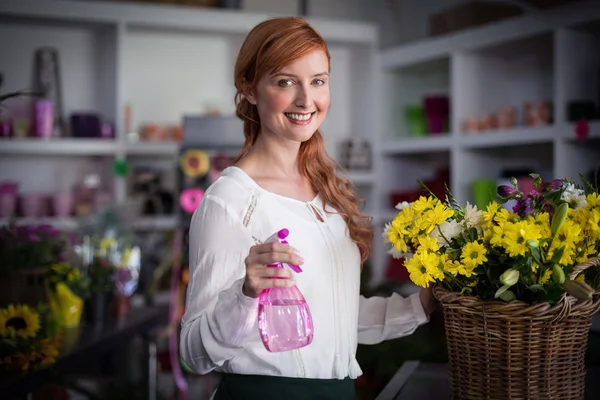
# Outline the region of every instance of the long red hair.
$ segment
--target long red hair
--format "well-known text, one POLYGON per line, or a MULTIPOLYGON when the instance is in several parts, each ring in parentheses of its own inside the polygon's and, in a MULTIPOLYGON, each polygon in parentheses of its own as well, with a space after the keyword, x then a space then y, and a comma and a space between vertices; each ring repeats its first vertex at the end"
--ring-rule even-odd
MULTIPOLYGON (((254 144, 260 132, 260 118, 256 107, 245 98, 244 93, 251 93, 263 75, 279 71, 291 62, 315 50, 323 50, 330 62, 330 56, 326 42, 317 31, 301 18, 288 17, 269 19, 259 24, 251 30, 241 47, 235 64, 234 81, 237 92, 235 96, 236 114, 244 123, 245 142, 237 160, 241 159, 254 144)), ((346 221, 351 239, 358 245, 363 263, 370 255, 373 236, 370 217, 361 214, 360 210, 364 205, 364 200, 357 196, 351 183, 346 179, 336 175, 336 168, 341 168, 325 151, 322 135, 318 129, 310 139, 300 145, 298 162, 301 174, 307 177, 314 191, 320 195, 324 203, 335 209, 346 221)))

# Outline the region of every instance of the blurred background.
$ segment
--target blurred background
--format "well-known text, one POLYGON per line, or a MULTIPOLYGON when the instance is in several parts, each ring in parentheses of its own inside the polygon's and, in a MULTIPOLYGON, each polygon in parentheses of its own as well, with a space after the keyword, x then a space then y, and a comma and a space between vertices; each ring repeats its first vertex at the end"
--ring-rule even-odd
MULTIPOLYGON (((6 307, 3 315, 32 325, 36 315, 42 326, 30 353, 23 353, 13 341, 0 347, 0 391, 12 398, 59 399, 208 399, 218 382, 218 375, 199 376, 186 369, 177 355, 178 323, 183 312, 187 277, 187 232, 189 219, 209 184, 233 161, 243 143, 242 124, 234 115, 233 64, 243 38, 254 25, 271 16, 303 15, 324 35, 332 54, 331 107, 323 129, 327 150, 342 166, 366 202, 364 212, 373 217, 374 251, 363 271, 362 291, 366 296, 414 293, 401 259, 391 258, 381 236, 385 224, 394 219, 396 203, 415 200, 422 192, 418 179, 439 195, 447 185, 459 201, 483 207, 494 198, 495 187, 515 175, 523 188, 533 184, 528 175, 534 171, 545 179, 590 177, 600 157, 600 1, 556 0, 112 0, 0 0, 0 307, 6 307), (48 315, 60 315, 60 325, 69 328, 57 337, 48 315), (44 309, 8 309, 8 304, 40 304, 44 309)), ((446 362, 443 316, 436 314, 412 336, 372 346, 359 346, 358 357, 365 374, 356 381, 361 399, 374 399, 405 360, 446 362)), ((600 365, 598 323, 592 325, 587 362, 600 365)))

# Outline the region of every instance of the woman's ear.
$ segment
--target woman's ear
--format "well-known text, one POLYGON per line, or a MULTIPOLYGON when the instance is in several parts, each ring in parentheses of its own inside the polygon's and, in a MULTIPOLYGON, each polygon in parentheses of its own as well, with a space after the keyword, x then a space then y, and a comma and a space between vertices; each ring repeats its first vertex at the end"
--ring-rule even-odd
POLYGON ((256 99, 253 93, 245 93, 244 96, 248 101, 250 103, 253 105, 256 105, 256 99))

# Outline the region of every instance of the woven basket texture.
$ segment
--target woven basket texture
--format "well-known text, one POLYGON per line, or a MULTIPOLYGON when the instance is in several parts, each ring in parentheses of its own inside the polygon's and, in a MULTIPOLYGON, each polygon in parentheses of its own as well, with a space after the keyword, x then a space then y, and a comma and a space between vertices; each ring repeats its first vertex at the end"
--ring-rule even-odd
MULTIPOLYGON (((474 297, 448 291, 439 286, 434 286, 434 294, 443 307, 450 372, 450 390, 452 399, 482 400, 487 399, 509 400, 524 399, 558 399, 563 400, 584 399, 585 387, 585 367, 584 360, 592 316, 600 309, 600 292, 597 286, 592 300, 581 301, 564 294, 556 304, 542 303, 531 305, 520 301, 504 302, 499 300, 483 301, 474 297)), ((577 265, 570 276, 572 280, 588 267, 600 267, 600 258, 591 258, 587 262, 577 265)))

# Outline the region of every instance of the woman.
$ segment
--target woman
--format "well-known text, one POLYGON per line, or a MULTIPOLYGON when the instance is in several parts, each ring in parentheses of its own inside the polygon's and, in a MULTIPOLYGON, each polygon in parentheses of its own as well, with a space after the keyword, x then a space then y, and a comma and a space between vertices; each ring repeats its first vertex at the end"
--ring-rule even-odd
POLYGON ((305 399, 350 399, 354 397, 353 380, 362 373, 355 357, 357 343, 373 344, 410 334, 420 325, 426 322, 435 305, 431 291, 425 290, 406 298, 394 294, 389 298, 363 298, 358 294, 361 265, 369 255, 372 238, 370 219, 359 212, 359 202, 347 180, 336 176, 334 162, 326 155, 319 127, 326 115, 330 100, 329 86, 330 58, 325 40, 301 18, 278 18, 261 23, 250 32, 240 50, 235 67, 236 113, 244 122, 245 143, 235 166, 227 168, 205 193, 201 204, 192 217, 190 232, 190 276, 185 314, 182 321, 181 352, 186 363, 201 375, 216 370, 225 373, 214 399, 305 399), (258 296, 263 289, 297 284, 310 306, 314 325, 314 339, 310 345, 293 351, 269 353, 262 344, 257 327, 258 296), (282 227, 289 230, 289 244, 261 244, 265 239, 282 227), (266 266, 275 262, 290 262, 301 266, 304 272, 292 275, 288 270, 266 266))

